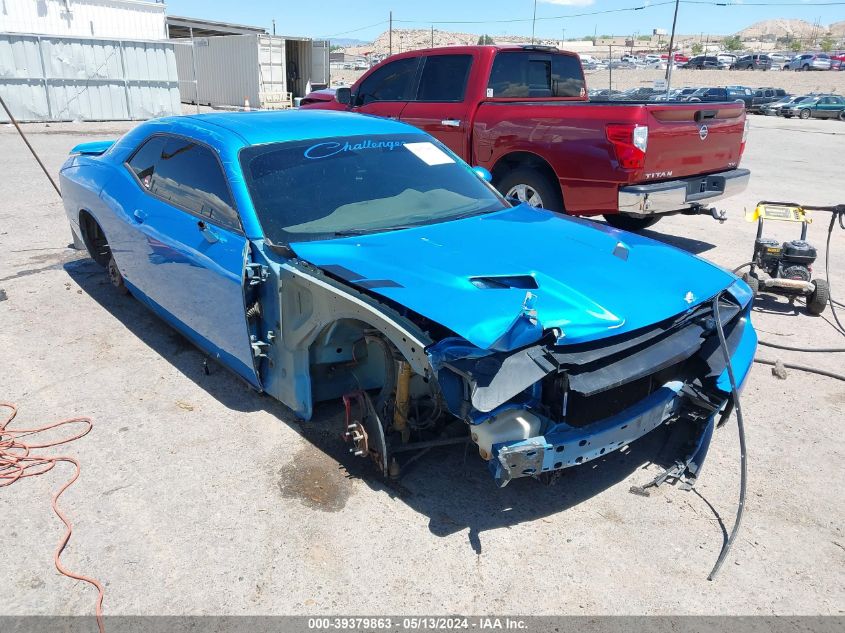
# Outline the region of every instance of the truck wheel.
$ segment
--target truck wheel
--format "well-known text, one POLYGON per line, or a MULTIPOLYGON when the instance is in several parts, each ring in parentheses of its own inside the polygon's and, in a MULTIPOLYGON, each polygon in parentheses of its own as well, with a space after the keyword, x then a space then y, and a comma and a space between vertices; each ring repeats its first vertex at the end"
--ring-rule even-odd
POLYGON ((815 315, 820 315, 825 309, 829 300, 829 285, 827 281, 823 279, 817 279, 812 282, 814 289, 807 299, 806 305, 808 313, 815 315))
POLYGON ((802 109, 800 112, 800 118, 804 120, 809 119, 811 114, 809 110, 807 109, 802 109))
POLYGON ((559 186, 551 181, 545 174, 540 171, 528 168, 520 168, 506 174, 497 185, 498 190, 507 197, 516 199, 531 206, 561 212, 565 211, 563 201, 559 186))
POLYGON ((643 218, 634 217, 620 214, 607 214, 604 216, 607 223, 615 228, 632 232, 638 232, 647 228, 659 221, 660 216, 655 216, 643 218))

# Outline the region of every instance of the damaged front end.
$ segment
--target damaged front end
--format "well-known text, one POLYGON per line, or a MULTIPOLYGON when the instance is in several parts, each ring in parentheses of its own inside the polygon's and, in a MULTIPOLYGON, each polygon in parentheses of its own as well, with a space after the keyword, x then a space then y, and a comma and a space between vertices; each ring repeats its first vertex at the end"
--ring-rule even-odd
MULTIPOLYGON (((376 293, 377 280, 357 283, 348 269, 315 266, 303 260, 293 260, 278 269, 281 342, 268 351, 273 367, 266 378, 266 389, 308 419, 316 402, 344 400, 345 414, 341 435, 350 443, 350 453, 372 459, 385 476, 398 474, 414 451, 472 441, 499 487, 518 477, 536 477, 588 462, 628 445, 659 426, 685 419, 694 431, 683 454, 678 456, 676 474, 693 481, 702 465, 718 415, 728 408, 730 389, 716 331, 711 299, 702 301, 683 313, 646 327, 590 340, 569 341, 561 328, 544 329, 536 316, 534 293, 526 290, 521 308, 493 347, 482 349, 448 329, 376 293)), ((756 347, 756 335, 749 319, 751 293, 741 281, 734 281, 720 295, 720 314, 738 385, 745 381, 756 347)))
MULTIPOLYGON (((540 342, 514 352, 482 353, 460 340, 442 340, 427 350, 449 411, 470 423, 472 437, 498 485, 505 486, 511 479, 548 473, 587 462, 624 447, 659 426, 684 418, 695 425, 696 432, 688 452, 678 458, 683 467, 676 473, 694 479, 704 461, 717 414, 726 408, 730 392, 711 302, 704 302, 675 318, 630 333, 591 342, 568 345, 559 331, 549 331, 540 342)), ((720 297, 720 313, 734 370, 740 385, 744 382, 756 348, 756 335, 749 321, 750 292, 737 281, 720 297)))

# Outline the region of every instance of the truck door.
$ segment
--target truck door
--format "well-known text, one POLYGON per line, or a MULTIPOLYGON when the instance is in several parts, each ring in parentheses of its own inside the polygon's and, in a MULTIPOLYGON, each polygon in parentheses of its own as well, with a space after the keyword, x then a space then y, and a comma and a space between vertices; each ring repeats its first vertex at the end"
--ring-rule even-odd
POLYGON ((330 65, 329 58, 330 44, 329 40, 313 40, 311 44, 312 49, 311 60, 311 75, 310 79, 313 90, 317 87, 328 87, 330 84, 330 65))
POLYGON ((133 204, 127 208, 127 221, 131 226, 126 248, 131 251, 124 259, 128 264, 123 276, 142 294, 138 298, 149 304, 171 324, 208 353, 217 358, 257 388, 261 387, 252 352, 244 302, 244 292, 250 245, 243 233, 228 183, 217 155, 211 148, 184 138, 170 135, 154 135, 144 142, 127 162, 127 178, 136 182, 127 184, 133 204))
POLYGON ((419 61, 419 57, 408 57, 392 61, 378 67, 366 76, 362 80, 354 90, 353 101, 353 111, 368 114, 399 120, 402 111, 412 97, 415 91, 419 61))
POLYGON ((402 111, 401 120, 417 127, 434 136, 462 158, 469 160, 469 150, 470 115, 468 106, 464 99, 473 59, 471 54, 432 54, 423 58, 420 79, 415 96, 402 111))

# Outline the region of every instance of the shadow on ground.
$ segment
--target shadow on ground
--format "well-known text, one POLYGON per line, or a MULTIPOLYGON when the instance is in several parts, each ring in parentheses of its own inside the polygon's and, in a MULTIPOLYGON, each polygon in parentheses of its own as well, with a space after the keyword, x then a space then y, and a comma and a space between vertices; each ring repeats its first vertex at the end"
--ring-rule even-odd
MULTIPOLYGON (((399 481, 384 480, 370 462, 351 456, 340 438, 343 420, 341 403, 317 405, 313 421, 302 422, 285 406, 268 396, 257 393, 232 373, 215 365, 207 376, 203 367, 204 355, 187 340, 130 296, 117 294, 101 268, 88 258, 64 264, 64 268, 75 283, 143 342, 201 388, 229 409, 243 412, 264 410, 292 427, 329 459, 320 459, 316 468, 324 468, 332 479, 341 471, 344 477, 360 479, 372 488, 397 498, 429 519, 429 529, 435 535, 442 537, 468 528, 470 545, 477 552, 481 552, 480 534, 485 531, 540 519, 571 508, 624 480, 636 470, 643 470, 637 484, 645 484, 656 473, 657 469, 644 470, 650 465, 668 467, 681 452, 682 433, 670 430, 683 426, 661 427, 635 443, 595 461, 564 471, 558 479, 547 485, 529 478, 515 480, 503 489, 496 488, 484 462, 471 445, 442 447, 432 450, 403 472, 399 481)), ((286 471, 283 467, 279 474, 284 480, 286 471)), ((284 492, 286 482, 279 481, 284 492)), ((328 511, 340 509, 316 507, 328 511)))

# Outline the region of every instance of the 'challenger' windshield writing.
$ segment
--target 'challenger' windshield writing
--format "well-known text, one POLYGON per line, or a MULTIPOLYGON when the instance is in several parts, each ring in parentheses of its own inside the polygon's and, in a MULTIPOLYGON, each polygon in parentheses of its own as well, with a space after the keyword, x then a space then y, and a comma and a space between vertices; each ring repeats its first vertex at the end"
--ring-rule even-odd
POLYGON ((365 140, 353 144, 347 141, 342 143, 333 141, 320 143, 311 146, 306 149, 303 155, 307 158, 312 159, 318 159, 333 156, 343 152, 359 151, 369 149, 385 149, 392 150, 405 144, 401 141, 379 141, 365 140))

